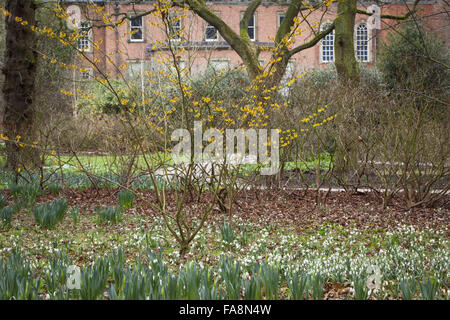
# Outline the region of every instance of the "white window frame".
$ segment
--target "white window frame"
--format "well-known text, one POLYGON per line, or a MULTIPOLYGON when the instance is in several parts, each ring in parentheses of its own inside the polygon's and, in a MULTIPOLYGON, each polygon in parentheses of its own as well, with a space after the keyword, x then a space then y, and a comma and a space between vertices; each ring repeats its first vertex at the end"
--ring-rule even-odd
POLYGON ((91 80, 92 79, 94 75, 94 71, 92 67, 87 67, 83 69, 85 69, 88 71, 86 72, 80 72, 80 80, 85 81, 91 80))
MULTIPOLYGON (((204 37, 205 41, 210 42, 219 41, 219 33, 217 29, 213 26, 207 22, 205 21, 204 37), (208 29, 210 29, 213 28, 215 32, 215 38, 213 39, 208 39, 207 35, 208 33, 208 29)), ((217 15, 220 14, 217 12, 213 12, 217 15)))
MULTIPOLYGON (((319 60, 321 64, 327 63, 331 63, 335 61, 334 43, 335 41, 335 34, 334 29, 333 31, 321 39, 319 49, 319 60), (332 39, 332 59, 330 60, 324 60, 325 56, 324 53, 325 48, 324 41, 331 41, 332 39)), ((320 25, 320 30, 322 31, 332 22, 325 22, 320 25)), ((326 46, 328 48, 331 46, 327 43, 326 46)), ((326 52, 330 52, 329 48, 326 52)))
MULTIPOLYGON (((180 74, 181 72, 181 76, 185 76, 184 75, 187 69, 187 64, 186 60, 178 60, 179 68, 180 74)), ((176 74, 176 69, 174 65, 167 65, 167 67, 168 71, 174 75, 176 74)))
POLYGON ((370 30, 368 26, 367 21, 363 20, 362 20, 355 24, 354 37, 354 41, 355 57, 358 62, 362 62, 366 63, 371 62, 371 55, 372 45, 371 47, 372 42, 372 38, 370 32, 370 30), (363 60, 359 59, 358 54, 358 30, 361 26, 365 26, 366 27, 367 37, 366 42, 367 40, 367 60, 363 60))
MULTIPOLYGON (((181 41, 182 37, 182 35, 178 35, 177 38, 172 38, 171 35, 172 31, 171 28, 173 29, 174 33, 178 33, 182 30, 183 26, 183 19, 182 17, 177 20, 177 23, 179 26, 178 25, 175 29, 173 25, 167 26, 168 29, 167 32, 170 38, 169 40, 175 42, 177 42, 181 41)), ((180 13, 169 13, 169 20, 179 17, 183 14, 180 13)))
POLYGON ((253 21, 253 26, 248 25, 247 32, 248 33, 249 28, 253 28, 253 37, 252 39, 249 35, 251 41, 256 41, 257 37, 257 16, 256 12, 255 12, 252 17, 253 21))
POLYGON ((129 21, 129 31, 130 35, 129 40, 131 42, 144 42, 145 40, 145 28, 144 19, 142 16, 137 18, 129 21), (140 28, 142 35, 143 36, 139 39, 133 39, 133 36, 136 35, 131 33, 135 30, 140 28), (141 26, 132 26, 132 20, 137 20, 135 19, 140 19, 141 21, 141 26))
POLYGON ((78 38, 77 41, 77 48, 79 51, 86 52, 92 52, 92 25, 90 21, 82 21, 81 23, 80 21, 79 33, 83 33, 83 25, 87 25, 86 29, 87 28, 89 28, 87 35, 78 38), (80 40, 84 42, 87 42, 87 46, 80 47, 80 40))
POLYGON ((216 72, 221 72, 225 69, 226 70, 230 70, 231 66, 230 64, 230 60, 226 58, 215 58, 217 59, 212 59, 208 61, 208 63, 207 68, 215 71, 216 72), (213 67, 213 63, 226 63, 228 67, 219 69, 215 67, 213 67))
POLYGON ((277 15, 277 30, 280 26, 282 21, 280 21, 280 20, 282 16, 284 20, 285 16, 285 12, 278 12, 277 15))
MULTIPOLYGON (((252 41, 257 41, 258 36, 257 33, 257 26, 258 28, 257 21, 257 12, 254 12, 253 17, 252 15, 253 21, 253 26, 248 25, 247 32, 248 34, 248 30, 251 28, 253 28, 253 35, 254 37, 249 39, 252 41)), ((241 16, 240 14, 241 21, 243 17, 245 12, 241 11, 241 16)), ((250 35, 248 36, 250 37, 250 35)))
POLYGON ((142 70, 142 64, 144 64, 144 73, 145 71, 145 60, 133 59, 135 60, 129 60, 127 61, 128 67, 126 76, 129 81, 134 80, 140 79, 143 75, 144 74, 140 74, 142 70), (139 69, 137 73, 133 72, 136 70, 134 69, 139 69), (138 68, 136 68, 132 67, 134 66, 138 68))

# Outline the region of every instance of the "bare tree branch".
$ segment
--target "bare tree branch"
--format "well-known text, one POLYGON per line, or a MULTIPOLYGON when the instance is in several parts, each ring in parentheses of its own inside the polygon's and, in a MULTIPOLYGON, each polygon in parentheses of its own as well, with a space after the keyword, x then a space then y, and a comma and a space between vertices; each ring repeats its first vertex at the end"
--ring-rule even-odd
POLYGON ((249 41, 248 29, 248 25, 257 8, 259 7, 262 1, 263 0, 253 0, 251 4, 249 5, 245 11, 243 16, 240 22, 240 31, 241 37, 246 37, 249 41))
POLYGON ((312 47, 315 45, 322 39, 327 35, 333 31, 335 26, 335 22, 333 21, 327 28, 320 32, 315 35, 313 39, 312 39, 308 42, 296 47, 289 51, 289 57, 301 51, 312 47))
MULTIPOLYGON (((411 10, 410 10, 402 16, 391 15, 385 14, 380 15, 380 18, 384 19, 397 20, 405 20, 408 18, 417 11, 417 6, 420 1, 421 0, 415 0, 415 1, 411 10)), ((364 10, 358 9, 357 8, 356 13, 357 13, 371 16, 373 13, 368 12, 364 10)))

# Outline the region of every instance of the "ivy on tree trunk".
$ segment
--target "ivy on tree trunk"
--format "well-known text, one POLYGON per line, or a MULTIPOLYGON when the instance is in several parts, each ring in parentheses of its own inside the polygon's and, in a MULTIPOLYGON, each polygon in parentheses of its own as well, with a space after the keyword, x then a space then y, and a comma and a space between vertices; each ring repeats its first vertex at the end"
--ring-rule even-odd
POLYGON ((337 14, 335 21, 335 42, 334 46, 335 52, 335 64, 338 76, 340 80, 349 80, 357 82, 359 79, 359 65, 355 58, 354 41, 354 35, 355 17, 357 9, 357 0, 345 0, 338 3, 337 14))
POLYGON ((16 171, 18 168, 33 169, 39 165, 39 154, 36 148, 29 147, 35 139, 35 130, 34 126, 35 118, 34 102, 35 98, 35 83, 37 71, 37 62, 35 50, 37 39, 36 33, 28 27, 24 27, 21 22, 16 21, 16 17, 20 17, 30 25, 35 25, 35 15, 36 7, 33 0, 6 0, 6 8, 13 16, 6 16, 6 37, 5 64, 3 71, 5 78, 3 89, 5 104, 3 123, 6 134, 9 139, 6 144, 7 161, 6 166, 16 171))

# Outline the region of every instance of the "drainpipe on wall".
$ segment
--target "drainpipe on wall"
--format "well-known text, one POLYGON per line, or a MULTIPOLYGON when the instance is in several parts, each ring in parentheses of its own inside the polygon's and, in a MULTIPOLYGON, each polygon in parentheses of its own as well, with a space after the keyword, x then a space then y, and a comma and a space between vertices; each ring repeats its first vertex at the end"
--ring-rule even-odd
POLYGON ((145 100, 144 89, 144 66, 145 52, 145 48, 143 52, 142 51, 141 68, 141 97, 142 103, 144 110, 144 115, 146 111, 145 103, 144 105, 145 100))
MULTIPOLYGON (((115 35, 116 51, 115 49, 116 65, 117 70, 116 73, 116 77, 119 78, 120 57, 119 50, 119 32, 118 27, 116 24, 115 31, 115 35)), ((116 23, 118 19, 118 14, 120 10, 120 8, 117 0, 115 3, 114 11, 116 15, 115 19, 116 23)))
POLYGON ((374 31, 374 35, 373 48, 374 46, 373 53, 374 57, 373 58, 373 62, 375 66, 377 55, 377 29, 375 29, 374 31))

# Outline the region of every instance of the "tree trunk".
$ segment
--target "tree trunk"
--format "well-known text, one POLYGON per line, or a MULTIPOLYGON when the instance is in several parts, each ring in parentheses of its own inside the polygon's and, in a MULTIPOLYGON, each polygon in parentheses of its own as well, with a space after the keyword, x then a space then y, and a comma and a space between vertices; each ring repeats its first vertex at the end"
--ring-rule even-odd
POLYGON ((6 18, 6 39, 5 64, 3 71, 5 78, 3 89, 5 104, 3 123, 6 134, 9 139, 6 144, 7 162, 6 166, 15 170, 19 168, 33 169, 39 166, 39 154, 36 148, 31 147, 35 138, 35 130, 34 126, 35 116, 34 102, 35 96, 35 80, 37 72, 35 47, 37 40, 36 34, 31 30, 30 26, 35 24, 35 12, 36 8, 33 0, 6 0, 6 9, 13 15, 6 18), (17 16, 28 23, 27 27, 16 21, 17 16))
POLYGON ((344 0, 338 3, 338 13, 335 22, 335 63, 339 79, 342 81, 351 80, 349 81, 359 82, 359 67, 355 57, 354 42, 354 34, 355 18, 357 7, 357 0, 344 0))

